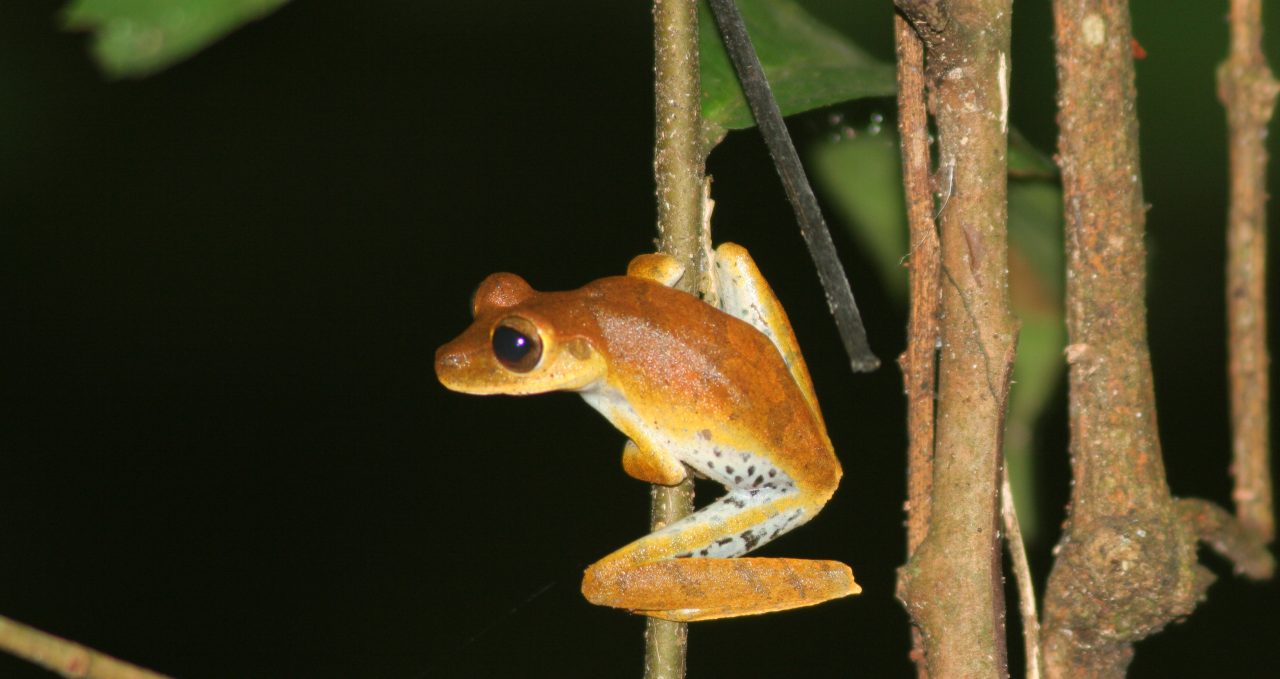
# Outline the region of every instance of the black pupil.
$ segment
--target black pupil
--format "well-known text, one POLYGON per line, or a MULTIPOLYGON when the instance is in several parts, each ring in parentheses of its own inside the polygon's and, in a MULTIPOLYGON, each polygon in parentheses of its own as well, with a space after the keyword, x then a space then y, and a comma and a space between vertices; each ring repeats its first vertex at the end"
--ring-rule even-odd
POLYGON ((510 363, 519 363, 532 349, 534 344, 529 337, 512 328, 505 326, 499 326, 494 331, 492 341, 495 354, 500 360, 510 363))

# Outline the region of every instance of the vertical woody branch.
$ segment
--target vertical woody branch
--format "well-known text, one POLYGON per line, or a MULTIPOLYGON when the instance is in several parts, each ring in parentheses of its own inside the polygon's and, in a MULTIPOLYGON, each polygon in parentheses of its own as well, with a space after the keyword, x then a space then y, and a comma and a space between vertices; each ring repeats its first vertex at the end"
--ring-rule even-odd
POLYGON ((697 0, 654 0, 655 44, 655 108, 656 130, 654 166, 660 251, 673 256, 686 266, 686 274, 677 285, 685 290, 693 293, 706 265, 700 240, 704 216, 705 151, 702 130, 697 0))
POLYGON ((928 675, 933 679, 1007 676, 999 524, 1002 435, 1009 377, 1016 340, 1016 324, 1008 305, 1006 219, 1006 153, 1010 12, 1010 0, 898 0, 897 5, 924 42, 928 57, 926 71, 938 134, 939 164, 942 322, 931 509, 927 533, 900 573, 899 592, 923 638, 928 675))
MULTIPOLYGON (((909 235, 910 307, 907 348, 899 358, 907 400, 908 451, 907 516, 907 555, 913 554, 927 533, 930 515, 933 467, 935 377, 937 356, 940 258, 930 182, 929 134, 925 99, 924 46, 912 26, 900 15, 895 15, 895 38, 897 55, 898 123, 902 147, 904 188, 909 235)), ((912 658, 916 664, 918 679, 928 679, 928 669, 924 659, 923 638, 918 628, 912 627, 912 658)))
POLYGON ((1228 340, 1236 514, 1245 528, 1266 542, 1273 540, 1275 531, 1269 456, 1269 402, 1266 296, 1266 172, 1268 159, 1265 143, 1267 125, 1272 117, 1278 86, 1261 51, 1262 25, 1262 0, 1231 0, 1229 57, 1218 69, 1219 96, 1227 111, 1229 159, 1231 181, 1227 239, 1227 278, 1228 340))
MULTIPOLYGON (((677 286, 694 293, 706 267, 703 253, 709 250, 709 243, 701 243, 705 207, 704 192, 705 155, 702 136, 697 0, 654 0, 655 94, 656 135, 654 168, 656 185, 659 249, 683 262, 686 273, 677 286)), ((646 630, 645 679, 682 679, 685 675, 687 628, 685 623, 648 618, 646 630)), ((651 529, 664 526, 690 513, 693 508, 693 482, 691 478, 674 487, 652 486, 651 529)))
POLYGON ((1059 88, 1059 156, 1064 188, 1070 427, 1073 484, 1069 517, 1045 593, 1044 632, 1046 669, 1049 677, 1123 677, 1132 656, 1132 643, 1162 628, 1167 622, 1190 613, 1211 578, 1196 562, 1193 527, 1181 520, 1166 483, 1158 435, 1145 315, 1145 209, 1141 186, 1129 12, 1126 0, 1055 0, 1055 34, 1059 88))

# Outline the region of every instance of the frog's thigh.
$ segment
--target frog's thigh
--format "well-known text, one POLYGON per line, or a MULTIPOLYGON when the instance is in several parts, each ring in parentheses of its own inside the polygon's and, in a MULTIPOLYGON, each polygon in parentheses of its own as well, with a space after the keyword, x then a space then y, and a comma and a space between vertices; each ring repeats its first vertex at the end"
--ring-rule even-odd
POLYGON ((802 493, 763 489, 735 490, 692 515, 629 544, 586 569, 582 592, 591 603, 622 608, 654 617, 686 621, 749 615, 810 605, 859 592, 850 569, 839 562, 765 558, 731 558, 757 547, 809 519, 820 507, 802 493))
POLYGON ((650 253, 637 256, 631 260, 627 268, 627 276, 649 279, 668 287, 675 285, 684 274, 684 266, 675 258, 663 253, 650 253))
POLYGON ((745 248, 733 243, 723 243, 716 249, 715 274, 722 310, 750 324, 770 339, 779 351, 795 381, 801 388, 812 409, 819 413, 817 402, 810 377, 793 330, 784 309, 745 248))
POLYGON ((647 445, 641 446, 632 440, 628 440, 623 450, 622 463, 625 472, 632 477, 648 483, 667 486, 677 485, 687 477, 687 471, 684 465, 671 455, 658 451, 647 445))

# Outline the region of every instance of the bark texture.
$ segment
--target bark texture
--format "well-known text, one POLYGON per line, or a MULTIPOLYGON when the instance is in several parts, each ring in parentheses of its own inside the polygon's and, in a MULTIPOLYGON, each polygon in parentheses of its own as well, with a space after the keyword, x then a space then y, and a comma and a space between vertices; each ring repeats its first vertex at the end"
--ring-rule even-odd
POLYGON ((1231 182, 1227 237, 1227 288, 1229 367, 1233 445, 1234 498, 1238 517, 1245 528, 1268 543, 1274 538, 1275 528, 1270 466, 1270 410, 1267 339, 1266 270, 1266 180, 1268 160, 1265 141, 1280 84, 1274 79, 1261 48, 1262 30, 1262 0, 1232 0, 1230 54, 1218 71, 1219 96, 1227 110, 1229 159, 1231 182))
MULTIPOLYGON (((703 278, 710 234, 703 235, 705 203, 705 154, 702 142, 697 0, 654 0, 655 96, 655 173, 659 242, 659 250, 682 261, 686 272, 677 287, 693 293, 703 278)), ((645 679, 682 679, 686 672, 687 624, 647 617, 645 639, 645 679)), ((694 491, 691 477, 675 487, 651 486, 651 529, 658 529, 692 512, 694 491)))
POLYGON ((1001 454, 1008 383, 1016 340, 1016 325, 1008 304, 1006 220, 1006 152, 1010 2, 1006 0, 898 1, 898 7, 920 35, 926 48, 926 78, 938 133, 941 266, 941 339, 931 505, 927 533, 899 574, 899 592, 922 636, 928 675, 934 679, 1007 676, 999 523, 1001 454))
POLYGON ((1196 538, 1190 526, 1181 520, 1166 483, 1158 434, 1146 327, 1145 290, 1146 254, 1144 243, 1145 210, 1140 175, 1129 10, 1125 0, 1056 0, 1055 29, 1059 83, 1059 159, 1064 187, 1071 463, 1074 480, 1068 521, 1048 583, 1043 611, 1046 667, 1048 677, 1122 677, 1131 659, 1132 644, 1191 611, 1213 577, 1196 563, 1196 538))
MULTIPOLYGON (((908 322, 908 346, 898 360, 902 372, 907 402, 908 449, 907 454, 907 556, 912 555, 927 534, 930 517, 934 450, 935 402, 939 308, 940 257, 930 178, 929 130, 925 96, 924 46, 912 26, 901 15, 895 15, 895 39, 897 56, 898 122, 902 147, 904 189, 910 244, 908 263, 910 284, 910 316, 908 322)), ((928 679, 923 637, 918 627, 912 626, 912 656, 918 679, 928 679)))

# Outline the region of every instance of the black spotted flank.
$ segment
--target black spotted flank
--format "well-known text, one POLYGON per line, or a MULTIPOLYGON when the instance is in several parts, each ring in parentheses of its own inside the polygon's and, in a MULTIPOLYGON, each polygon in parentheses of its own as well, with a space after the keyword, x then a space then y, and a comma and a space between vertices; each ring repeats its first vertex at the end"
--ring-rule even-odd
POLYGON ((749 530, 743 532, 740 536, 745 543, 746 551, 750 551, 752 550, 761 543, 761 538, 749 530))
POLYGON ((730 495, 725 495, 724 500, 725 504, 741 509, 746 508, 746 502, 740 498, 730 495))

